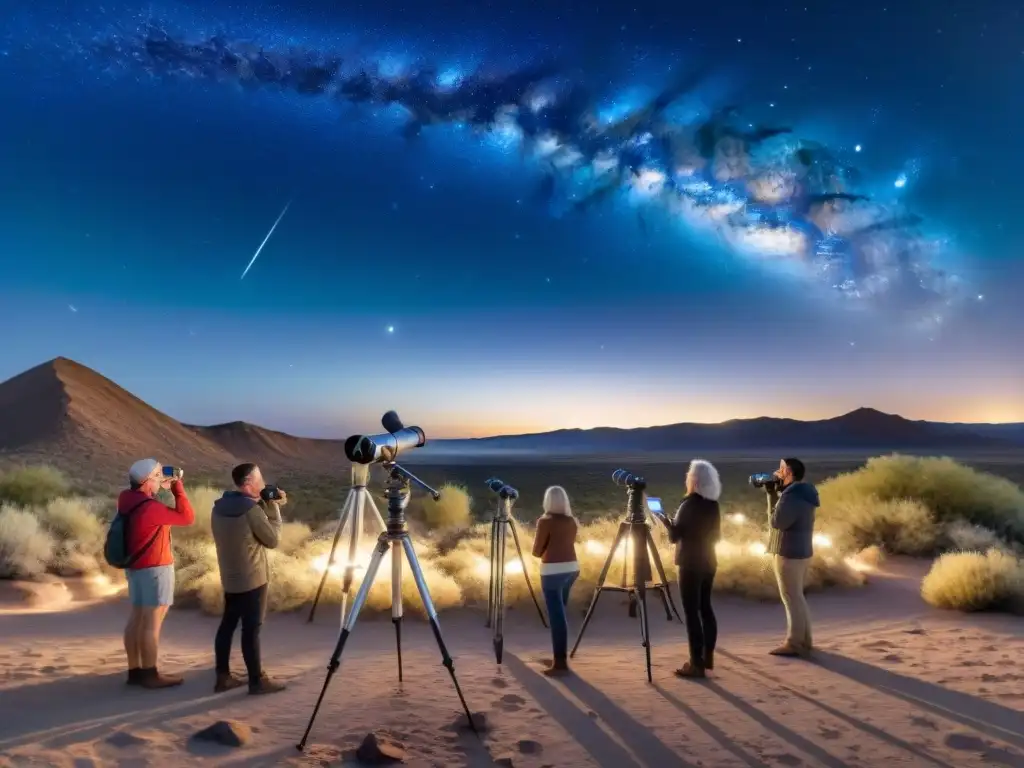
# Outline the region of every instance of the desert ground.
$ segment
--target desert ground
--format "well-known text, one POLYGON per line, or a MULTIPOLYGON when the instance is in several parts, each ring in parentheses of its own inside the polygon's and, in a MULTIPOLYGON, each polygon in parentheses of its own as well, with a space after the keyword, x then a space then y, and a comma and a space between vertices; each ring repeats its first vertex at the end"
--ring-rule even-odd
MULTIPOLYGON (((928 607, 918 594, 926 562, 892 557, 863 588, 815 593, 810 598, 819 650, 813 661, 783 660, 765 654, 785 629, 781 606, 728 596, 717 597, 721 629, 718 664, 706 681, 681 681, 671 674, 684 658, 683 627, 652 610, 654 685, 646 683, 638 630, 618 595, 606 594, 573 662, 574 676, 551 681, 539 674, 549 640, 535 613, 519 608, 508 615, 503 665, 496 665, 482 614, 469 609, 445 612, 440 621, 470 710, 487 715, 480 738, 458 726, 460 705, 426 623, 409 614, 403 634, 405 680, 398 684, 392 624, 386 616, 368 616, 358 622, 303 754, 296 749, 325 676, 338 631, 338 607, 323 608, 310 626, 302 613, 271 614, 264 632, 264 658, 269 671, 290 685, 286 692, 269 697, 249 697, 244 690, 212 694, 212 639, 217 621, 196 611, 172 610, 163 634, 162 667, 185 675, 181 688, 150 692, 125 687, 120 634, 127 609, 122 595, 93 600, 73 583, 5 586, 0 655, 0 766, 186 766, 359 765, 352 752, 371 731, 401 746, 408 766, 737 766, 1024 765, 1024 620, 1010 616, 953 614, 928 607), (220 720, 238 721, 252 730, 248 744, 235 748, 192 739, 194 733, 220 720)), ((574 638, 582 616, 571 615, 570 640, 574 638)), ((233 664, 242 671, 237 645, 233 664)))

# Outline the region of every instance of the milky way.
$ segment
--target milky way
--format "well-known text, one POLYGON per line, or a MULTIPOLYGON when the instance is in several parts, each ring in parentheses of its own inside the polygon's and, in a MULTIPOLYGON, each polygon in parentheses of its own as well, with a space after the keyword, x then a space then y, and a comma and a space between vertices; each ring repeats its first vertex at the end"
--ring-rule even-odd
POLYGON ((412 143, 435 125, 458 125, 470 128, 474 136, 519 148, 524 162, 538 165, 545 172, 535 200, 559 216, 584 215, 595 207, 619 202, 638 207, 640 226, 645 227, 644 210, 657 205, 686 228, 715 237, 737 256, 780 264, 792 274, 835 293, 853 306, 896 311, 930 327, 943 323, 966 289, 959 277, 941 267, 949 255, 945 238, 927 235, 922 218, 896 205, 873 200, 849 157, 822 144, 799 138, 786 126, 757 126, 742 118, 740 108, 725 106, 704 119, 686 122, 670 116, 672 105, 698 87, 706 72, 684 74, 644 107, 612 121, 600 115, 597 95, 584 82, 570 78, 558 63, 545 61, 504 73, 454 73, 426 65, 401 68, 332 50, 275 49, 224 36, 188 38, 149 23, 141 29, 94 38, 84 50, 105 65, 154 76, 156 82, 169 77, 200 79, 251 89, 277 89, 331 102, 399 108, 407 117, 401 133, 412 143))

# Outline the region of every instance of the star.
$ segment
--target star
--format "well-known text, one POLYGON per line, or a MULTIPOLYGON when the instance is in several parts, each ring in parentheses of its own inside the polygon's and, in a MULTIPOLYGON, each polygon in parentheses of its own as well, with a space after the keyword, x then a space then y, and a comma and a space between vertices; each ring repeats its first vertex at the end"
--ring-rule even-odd
POLYGON ((392 325, 388 325, 390 326, 387 326, 387 333, 392 334, 394 333, 395 329, 396 328, 392 325))
POLYGON ((854 147, 854 151, 859 153, 860 152, 862 151, 862 145, 858 144, 854 147))

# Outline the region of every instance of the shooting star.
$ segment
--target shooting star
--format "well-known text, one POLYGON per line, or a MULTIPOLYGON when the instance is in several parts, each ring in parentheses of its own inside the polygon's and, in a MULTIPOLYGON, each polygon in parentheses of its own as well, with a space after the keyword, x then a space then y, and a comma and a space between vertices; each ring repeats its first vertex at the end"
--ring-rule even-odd
POLYGON ((262 250, 287 212, 292 201, 290 199, 279 215, 243 272, 241 276, 240 281, 244 278, 260 254, 262 250))

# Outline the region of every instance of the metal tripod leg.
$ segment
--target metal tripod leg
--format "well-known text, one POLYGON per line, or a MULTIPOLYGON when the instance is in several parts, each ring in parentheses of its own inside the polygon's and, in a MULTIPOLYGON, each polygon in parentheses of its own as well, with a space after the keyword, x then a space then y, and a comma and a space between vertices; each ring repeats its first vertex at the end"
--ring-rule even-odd
POLYGON ((636 539, 634 543, 634 573, 636 598, 635 602, 638 612, 640 621, 641 641, 645 651, 646 667, 648 682, 652 682, 650 634, 646 598, 646 580, 649 576, 650 568, 648 549, 647 545, 650 532, 646 525, 642 532, 634 524, 632 532, 636 539))
POLYGON ((399 683, 403 682, 403 672, 401 638, 401 628, 403 617, 402 572, 402 548, 400 542, 396 540, 391 542, 392 574, 392 620, 395 628, 399 683))
POLYGON ((304 750, 306 743, 330 682, 333 676, 340 666, 340 659, 348 638, 353 630, 361 610, 366 600, 369 591, 375 579, 382 560, 389 547, 389 540, 387 534, 382 534, 379 539, 362 582, 353 603, 352 610, 344 624, 328 666, 328 672, 303 736, 297 746, 298 751, 304 750))
POLYGON ((349 519, 351 524, 348 554, 348 558, 343 573, 341 610, 340 611, 340 623, 344 626, 348 597, 352 586, 356 566, 355 562, 363 528, 365 502, 369 499, 368 492, 365 488, 356 489, 357 495, 353 503, 354 512, 350 512, 349 519))
POLYGON ((505 558, 507 549, 506 534, 506 527, 503 521, 497 521, 495 530, 496 554, 494 571, 495 581, 495 599, 493 635, 492 639, 497 664, 502 664, 503 648, 503 633, 505 610, 505 558))
POLYGON ((443 640, 436 611, 430 595, 410 538, 408 534, 404 534, 401 540, 418 590, 442 656, 442 664, 448 669, 458 696, 465 712, 469 726, 476 733, 477 729, 455 674, 453 661, 443 640))
POLYGON ((569 656, 573 657, 582 639, 588 624, 592 617, 603 588, 604 583, 611 566, 613 560, 618 546, 623 537, 626 527, 620 526, 619 530, 611 546, 611 549, 600 574, 597 581, 596 588, 580 629, 569 656))
POLYGON ((672 597, 670 589, 671 585, 667 578, 659 552, 651 534, 649 530, 647 535, 650 551, 650 555, 653 561, 657 574, 663 585, 661 592, 663 601, 665 605, 667 620, 671 621, 673 612, 678 622, 683 623, 683 620, 677 607, 672 597))
POLYGON ((544 616, 544 612, 541 608, 541 603, 537 598, 537 594, 534 590, 534 586, 529 582, 529 572, 526 568, 526 562, 522 557, 522 548, 519 544, 519 535, 515 528, 515 521, 510 516, 509 521, 509 527, 512 531, 512 541, 515 542, 515 550, 519 557, 519 564, 522 565, 522 574, 526 581, 526 589, 529 590, 529 596, 534 599, 534 603, 537 607, 537 611, 541 618, 541 622, 546 628, 548 625, 548 620, 544 616))
POLYGON ((350 517, 355 506, 355 493, 350 493, 347 497, 340 512, 338 524, 336 529, 327 563, 323 573, 308 616, 307 623, 312 622, 314 617, 317 606, 324 587, 334 561, 336 550, 345 525, 346 520, 350 517))
POLYGON ((488 606, 485 624, 485 628, 491 628, 493 623, 493 616, 496 602, 495 598, 496 576, 495 572, 496 566, 497 529, 498 523, 497 518, 492 518, 490 530, 489 578, 488 606))

